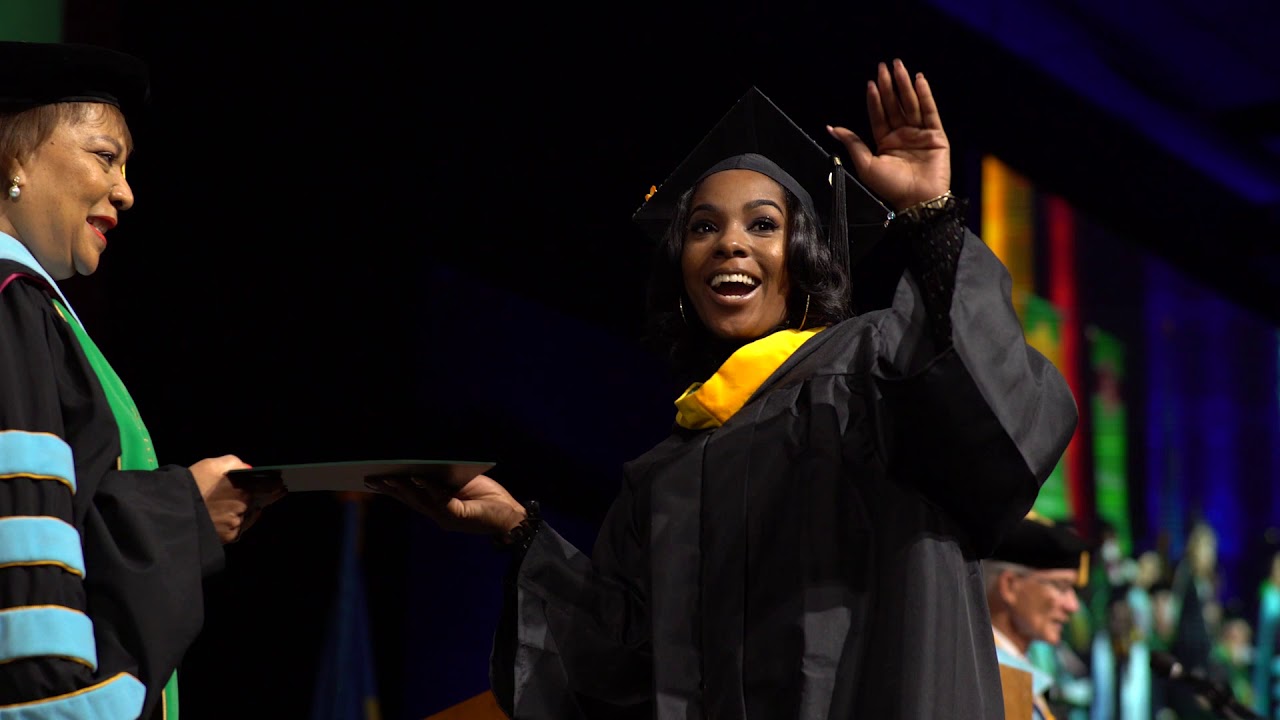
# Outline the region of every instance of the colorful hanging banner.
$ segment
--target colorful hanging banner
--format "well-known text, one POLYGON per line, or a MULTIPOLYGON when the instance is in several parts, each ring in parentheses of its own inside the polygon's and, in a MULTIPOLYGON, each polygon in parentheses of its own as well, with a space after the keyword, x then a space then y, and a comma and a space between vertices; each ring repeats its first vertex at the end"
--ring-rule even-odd
POLYGON ((1061 318, 1057 367, 1061 372, 1080 409, 1077 427, 1065 452, 1065 483, 1076 529, 1086 538, 1094 537, 1093 510, 1087 490, 1089 482, 1086 443, 1091 422, 1082 381, 1084 353, 1081 348, 1083 332, 1080 323, 1076 270, 1076 220, 1074 211, 1066 200, 1056 195, 1045 195, 1042 200, 1044 243, 1047 247, 1045 279, 1047 283, 1046 294, 1061 318))
POLYGON ((1099 518, 1112 526, 1124 555, 1131 556, 1134 550, 1130 513, 1127 466, 1128 458, 1126 425, 1127 415, 1123 391, 1125 348, 1118 338, 1093 325, 1086 329, 1094 391, 1090 399, 1096 511, 1099 518))
MULTIPOLYGON (((1061 314, 1048 300, 1029 293, 1025 300, 1025 309, 1021 317, 1027 342, 1031 346, 1040 352, 1056 367, 1062 367, 1061 314)), ((1069 500, 1066 481, 1069 465, 1069 457, 1065 454, 1043 485, 1032 509, 1038 513, 1058 521, 1074 520, 1073 508, 1069 500)))
POLYGON ((1034 259, 1035 195, 1031 184, 998 159, 988 155, 982 159, 982 221, 981 236, 988 246, 1007 268, 1011 276, 1014 307, 1019 317, 1023 317, 1027 297, 1034 292, 1034 259))
MULTIPOLYGON (((1078 329, 1075 323, 1074 225, 1069 207, 1062 201, 1050 197, 1046 202, 1047 239, 1050 287, 1048 299, 1036 293, 1035 270, 1038 198, 1033 184, 996 158, 988 155, 982 158, 982 237, 1010 273, 1014 308, 1021 320, 1029 344, 1041 352, 1062 372, 1075 396, 1079 399, 1076 354, 1078 329)), ((1042 488, 1034 507, 1037 512, 1060 521, 1071 521, 1087 532, 1087 518, 1077 517, 1077 509, 1081 506, 1078 474, 1080 442, 1076 438, 1042 488)))

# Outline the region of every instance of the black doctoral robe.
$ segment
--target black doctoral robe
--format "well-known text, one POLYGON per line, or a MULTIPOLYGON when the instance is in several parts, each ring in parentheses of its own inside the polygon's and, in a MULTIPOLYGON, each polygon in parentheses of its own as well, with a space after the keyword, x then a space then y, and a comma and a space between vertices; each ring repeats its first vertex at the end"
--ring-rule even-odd
MULTIPOLYGON (((0 705, 37 702, 61 697, 64 717, 117 717, 130 693, 114 694, 120 685, 102 683, 126 672, 146 687, 142 718, 162 716, 161 691, 199 631, 203 620, 203 577, 223 566, 223 550, 190 470, 179 465, 139 471, 120 471, 121 442, 116 421, 96 375, 72 330, 51 303, 49 287, 32 269, 11 260, 0 260, 0 431, 11 451, 23 437, 36 437, 46 448, 65 443, 74 469, 74 493, 66 483, 45 478, 37 466, 50 458, 22 458, 0 452, 0 523, 13 517, 58 519, 76 529, 83 547, 83 576, 54 564, 0 566, 0 611, 51 605, 85 614, 91 619, 96 668, 54 654, 27 656, 0 664, 0 705), (98 691, 76 692, 98 685, 98 691)), ((0 638, 0 652, 23 650, 14 636, 0 638)), ((50 627, 34 631, 51 637, 58 628, 50 627)))
POLYGON ((965 230, 950 303, 951 343, 936 348, 919 287, 910 272, 903 275, 891 308, 858 316, 821 332, 798 349, 721 428, 698 431, 676 429, 665 441, 625 466, 625 484, 606 517, 590 559, 545 526, 513 571, 490 665, 494 690, 506 712, 517 718, 806 719, 1002 718, 1004 706, 979 561, 1030 508, 1041 484, 1058 461, 1076 427, 1077 408, 1061 374, 1026 342, 1011 303, 1009 274, 981 240, 965 230))

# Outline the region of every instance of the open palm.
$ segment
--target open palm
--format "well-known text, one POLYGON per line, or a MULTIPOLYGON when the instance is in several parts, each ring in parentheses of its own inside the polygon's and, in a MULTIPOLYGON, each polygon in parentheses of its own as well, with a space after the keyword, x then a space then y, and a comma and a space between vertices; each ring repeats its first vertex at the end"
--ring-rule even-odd
POLYGON ((874 152, 855 132, 843 127, 828 127, 828 132, 845 146, 856 174, 862 183, 898 211, 936 197, 950 190, 951 175, 949 142, 943 129, 935 101, 923 74, 917 74, 913 80, 900 60, 894 60, 892 69, 884 63, 879 64, 876 80, 868 81, 866 98, 871 129, 876 148, 874 152))

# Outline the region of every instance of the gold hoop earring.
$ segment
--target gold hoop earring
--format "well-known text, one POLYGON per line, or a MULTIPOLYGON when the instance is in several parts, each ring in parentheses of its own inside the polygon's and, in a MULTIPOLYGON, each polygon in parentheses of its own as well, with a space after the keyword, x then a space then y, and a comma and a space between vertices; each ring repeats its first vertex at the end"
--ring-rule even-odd
POLYGON ((805 308, 800 325, 798 330, 803 330, 807 319, 807 315, 809 311, 811 295, 806 295, 806 301, 805 308))
POLYGON ((21 194, 20 179, 18 176, 14 176, 11 180, 11 185, 8 190, 8 195, 11 200, 17 200, 21 194))
POLYGON ((685 315, 682 298, 678 298, 678 305, 679 313, 681 317, 683 322, 688 325, 687 317, 685 315))

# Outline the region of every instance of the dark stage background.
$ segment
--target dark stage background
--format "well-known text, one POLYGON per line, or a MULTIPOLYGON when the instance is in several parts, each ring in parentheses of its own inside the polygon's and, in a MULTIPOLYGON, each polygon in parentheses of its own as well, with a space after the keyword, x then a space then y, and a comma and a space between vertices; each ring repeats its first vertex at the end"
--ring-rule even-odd
MULTIPOLYGON (((138 202, 115 231, 99 274, 65 284, 80 314, 135 396, 164 462, 184 463, 231 452, 254 464, 397 457, 489 460, 518 498, 538 497, 560 532, 587 549, 619 481, 621 464, 660 439, 672 418, 672 392, 659 361, 639 348, 647 246, 629 215, 735 99, 754 83, 828 147, 821 125, 839 122, 867 135, 863 88, 878 61, 900 57, 930 78, 955 149, 958 193, 976 193, 977 157, 992 152, 1119 231, 1161 240, 1170 260, 1268 318, 1276 299, 1238 282, 1187 239, 1211 223, 1219 235, 1256 234, 1255 214, 1096 109, 925 3, 647 3, 604 6, 462 3, 319 2, 193 3, 66 0, 64 39, 107 44, 141 56, 153 69, 153 108, 137 130, 138 149, 128 168, 138 202), (1156 200, 1136 202, 1135 184, 1156 200)), ((335 582, 341 509, 335 497, 296 495, 276 504, 244 540, 228 548, 228 569, 208 587, 206 629, 182 667, 183 718, 307 718, 335 582)), ((394 503, 375 497, 367 507, 363 552, 383 718, 420 718, 487 689, 485 667, 504 563, 483 538, 446 535, 394 503)))

